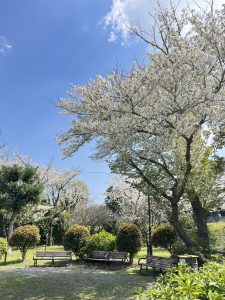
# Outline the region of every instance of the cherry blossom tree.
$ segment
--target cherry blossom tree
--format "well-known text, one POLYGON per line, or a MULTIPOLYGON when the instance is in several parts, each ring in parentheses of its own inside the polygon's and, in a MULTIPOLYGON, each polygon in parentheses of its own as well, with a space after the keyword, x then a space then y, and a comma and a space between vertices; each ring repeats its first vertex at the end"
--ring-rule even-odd
POLYGON ((106 205, 114 212, 121 216, 126 222, 131 223, 140 223, 143 216, 146 218, 147 205, 146 196, 140 191, 132 187, 129 183, 129 179, 122 176, 118 176, 113 179, 112 183, 106 192, 106 205))
POLYGON ((52 246, 53 240, 53 229, 55 224, 60 223, 65 230, 68 226, 69 220, 71 215, 78 206, 84 204, 88 201, 88 189, 84 182, 77 180, 78 171, 74 169, 64 170, 59 170, 53 167, 47 168, 41 168, 42 178, 43 183, 44 181, 44 187, 43 203, 46 207, 45 213, 43 217, 43 220, 47 221, 48 231, 48 235, 47 244, 52 246))
MULTIPOLYGON (((201 148, 194 152, 198 139, 203 139, 205 144, 211 145, 216 152, 215 143, 216 137, 222 133, 224 127, 225 83, 225 5, 219 10, 215 10, 212 3, 207 8, 194 10, 184 9, 179 15, 173 7, 165 8, 159 6, 154 16, 155 24, 151 33, 147 33, 137 26, 131 26, 131 31, 149 45, 146 64, 142 66, 135 62, 132 70, 125 75, 118 71, 110 73, 106 78, 99 76, 95 79, 82 86, 73 86, 66 98, 59 101, 57 105, 66 115, 74 116, 70 129, 59 136, 59 142, 66 145, 64 152, 65 157, 70 156, 82 146, 94 139, 97 143, 95 158, 106 160, 114 172, 136 178, 140 178, 160 197, 166 200, 170 207, 172 224, 175 228, 179 237, 189 246, 193 245, 193 241, 182 226, 179 217, 179 205, 184 196, 191 175, 198 166, 201 155, 201 148), (181 161, 176 160, 175 152, 179 152, 181 161)), ((202 203, 196 198, 198 205, 197 212, 202 211, 202 203)))
POLYGON ((106 205, 114 214, 115 219, 117 220, 117 224, 122 223, 132 223, 138 225, 141 229, 143 237, 146 241, 148 254, 152 255, 152 250, 151 237, 152 227, 161 223, 167 221, 165 205, 162 201, 155 201, 152 194, 150 196, 149 189, 146 189, 146 185, 141 185, 139 180, 134 180, 130 178, 123 176, 117 176, 113 178, 112 183, 106 192, 106 197, 105 201, 106 205))
POLYGON ((109 228, 113 227, 115 220, 111 212, 106 206, 107 205, 99 204, 87 203, 87 205, 80 206, 73 214, 71 220, 70 219, 71 224, 78 224, 87 226, 89 229, 91 234, 105 230, 109 228))

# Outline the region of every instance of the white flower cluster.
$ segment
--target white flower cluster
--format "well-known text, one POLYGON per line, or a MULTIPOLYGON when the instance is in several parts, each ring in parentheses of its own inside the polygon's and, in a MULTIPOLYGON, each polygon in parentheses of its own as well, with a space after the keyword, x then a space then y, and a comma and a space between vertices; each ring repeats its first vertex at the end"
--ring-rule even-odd
POLYGON ((128 165, 143 176, 146 160, 152 177, 149 183, 151 187, 171 201, 176 198, 178 202, 184 191, 185 185, 193 167, 201 155, 192 155, 194 144, 203 138, 205 144, 213 144, 219 129, 224 124, 225 116, 225 6, 220 10, 214 10, 212 6, 208 8, 200 11, 190 10, 184 10, 178 16, 173 9, 167 9, 160 7, 155 18, 155 26, 152 33, 147 34, 139 28, 132 28, 134 32, 151 46, 148 56, 148 62, 144 67, 134 63, 133 69, 126 75, 116 72, 110 73, 107 78, 99 76, 94 80, 83 86, 74 86, 66 98, 61 100, 57 105, 64 113, 74 116, 70 129, 59 136, 59 142, 66 145, 64 155, 69 157, 83 145, 93 139, 97 139, 97 158, 103 158, 113 162, 112 167, 123 174, 124 170, 128 165), (181 153, 181 160, 179 164, 174 155, 178 148, 181 153), (152 184, 157 178, 157 185, 152 184))

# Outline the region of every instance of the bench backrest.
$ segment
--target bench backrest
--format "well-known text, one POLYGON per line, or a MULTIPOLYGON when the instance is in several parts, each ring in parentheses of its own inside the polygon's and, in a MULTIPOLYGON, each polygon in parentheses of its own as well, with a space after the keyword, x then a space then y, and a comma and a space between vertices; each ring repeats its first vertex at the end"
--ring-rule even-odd
POLYGON ((54 252, 54 256, 57 257, 71 257, 72 256, 72 252, 70 251, 56 251, 58 252, 54 252))
POLYGON ((109 252, 107 251, 93 251, 93 258, 98 259, 105 259, 107 256, 109 252))
POLYGON ((50 251, 38 251, 37 253, 36 251, 36 256, 39 257, 53 257, 54 252, 50 251))
POLYGON ((147 259, 146 258, 148 264, 158 264, 164 266, 177 266, 178 262, 178 260, 176 259, 167 258, 154 256, 148 256, 147 259))
POLYGON ((36 253, 36 257, 70 257, 72 256, 72 252, 70 251, 39 251, 37 252, 36 253))
POLYGON ((117 259, 127 259, 128 254, 126 253, 128 252, 119 252, 113 251, 115 252, 109 252, 109 256, 112 258, 117 259))

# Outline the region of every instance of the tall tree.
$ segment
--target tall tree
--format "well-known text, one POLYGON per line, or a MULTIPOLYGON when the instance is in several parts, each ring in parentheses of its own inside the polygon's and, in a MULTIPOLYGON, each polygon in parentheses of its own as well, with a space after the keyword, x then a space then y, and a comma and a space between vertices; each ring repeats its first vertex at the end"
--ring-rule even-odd
POLYGON ((71 223, 74 224, 79 224, 87 226, 89 229, 91 234, 102 231, 102 230, 107 229, 114 226, 114 218, 110 210, 104 205, 97 205, 89 203, 89 204, 82 206, 75 212, 74 213, 71 219, 71 223))
POLYGON ((141 177, 158 196, 164 198, 170 206, 171 214, 171 221, 181 239, 189 246, 194 245, 193 241, 187 233, 180 220, 179 205, 184 196, 191 175, 198 164, 200 156, 192 155, 196 144, 201 136, 206 144, 213 144, 216 134, 224 124, 225 60, 225 34, 224 30, 225 18, 225 7, 216 11, 210 3, 208 8, 197 11, 193 10, 183 10, 181 14, 177 14, 173 6, 168 9, 160 6, 154 16, 155 24, 152 33, 145 33, 141 28, 133 27, 131 31, 150 45, 146 66, 135 64, 133 68, 127 75, 116 72, 110 73, 107 78, 99 76, 94 80, 83 86, 74 86, 66 99, 62 99, 57 105, 67 114, 75 116, 70 129, 60 136, 59 143, 66 143, 65 156, 70 156, 84 144, 97 138, 97 151, 96 158, 106 159, 114 172, 141 177), (177 161, 173 154, 179 148, 182 162, 177 161))
POLYGON ((29 166, 22 167, 15 164, 13 165, 2 165, 0 168, 0 209, 6 210, 10 217, 7 236, 9 241, 12 236, 14 225, 16 218, 23 209, 25 207, 30 203, 34 204, 39 202, 43 187, 39 180, 39 177, 36 168, 29 166))
POLYGON ((42 169, 42 179, 44 183, 44 197, 43 204, 46 204, 48 207, 46 212, 44 218, 47 223, 48 229, 48 237, 47 244, 52 246, 53 240, 53 229, 55 225, 60 223, 65 230, 68 225, 70 216, 79 205, 88 202, 88 189, 86 185, 81 181, 76 178, 78 174, 77 170, 73 169, 67 170, 58 170, 52 167, 46 169, 42 169))

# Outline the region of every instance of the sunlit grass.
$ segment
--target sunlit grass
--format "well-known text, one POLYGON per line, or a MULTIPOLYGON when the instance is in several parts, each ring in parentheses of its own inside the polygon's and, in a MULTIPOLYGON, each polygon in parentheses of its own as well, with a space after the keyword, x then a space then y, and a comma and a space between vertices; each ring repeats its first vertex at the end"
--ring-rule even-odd
MULTIPOLYGON (((1 259, 0 262, 0 271, 11 268, 20 268, 30 266, 34 265, 33 264, 33 257, 37 251, 52 250, 58 251, 63 250, 63 246, 48 246, 46 249, 45 246, 40 246, 33 249, 28 249, 26 257, 26 259, 23 263, 21 260, 21 252, 18 250, 12 250, 10 254, 7 257, 7 261, 8 262, 4 263, 4 259, 1 259)), ((47 265, 51 264, 51 261, 38 261, 38 265, 47 265)), ((57 265, 58 262, 54 263, 57 265)))
MULTIPOLYGON (((170 253, 167 250, 159 248, 153 248, 153 256, 170 257, 170 253)), ((142 247, 141 251, 139 251, 135 257, 134 262, 139 262, 137 261, 141 258, 143 258, 147 256, 147 247, 142 247)))
POLYGON ((214 247, 218 249, 224 249, 225 247, 225 222, 219 221, 221 222, 208 223, 208 226, 210 234, 211 239, 211 243, 213 246, 214 247))
POLYGON ((155 277, 144 276, 137 274, 130 274, 125 272, 124 269, 114 271, 105 269, 100 269, 84 265, 73 265, 69 267, 34 268, 10 269, 0 272, 0 299, 9 300, 36 300, 63 299, 68 300, 72 299, 81 300, 104 300, 117 300, 130 299, 134 289, 148 287, 150 283, 154 281, 155 277))
MULTIPOLYGON (((23 263, 21 260, 21 252, 18 250, 12 250, 11 254, 7 256, 7 261, 5 264, 3 259, 0 260, 0 271, 7 269, 14 268, 20 268, 24 267, 33 266, 33 256, 35 255, 36 251, 42 251, 46 250, 53 251, 58 251, 63 250, 63 246, 48 246, 46 249, 45 246, 40 246, 33 249, 29 249, 26 256, 26 259, 23 263)), ((163 249, 158 248, 154 248, 156 249, 153 249, 153 255, 157 256, 168 257, 170 256, 169 252, 163 249)), ((147 252, 147 248, 143 247, 137 254, 134 259, 134 265, 137 265, 139 258, 147 257, 146 256, 147 252)), ((51 266, 53 262, 49 261, 38 261, 38 265, 41 266, 45 265, 46 266, 51 266)), ((67 262, 59 261, 55 261, 56 266, 60 265, 67 264, 67 262)), ((75 260, 75 257, 72 258, 75 260)))

